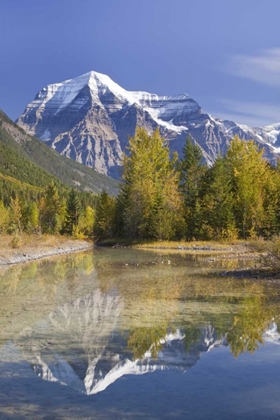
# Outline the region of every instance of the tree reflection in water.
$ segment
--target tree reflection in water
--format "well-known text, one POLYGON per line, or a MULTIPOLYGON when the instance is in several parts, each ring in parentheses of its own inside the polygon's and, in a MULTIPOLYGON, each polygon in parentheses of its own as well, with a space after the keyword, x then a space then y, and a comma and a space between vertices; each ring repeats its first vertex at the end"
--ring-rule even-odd
MULTIPOLYGON (((263 336, 272 319, 278 320, 280 312, 280 293, 278 285, 267 282, 216 276, 208 268, 201 273, 199 260, 190 258, 158 256, 127 250, 126 255, 130 265, 126 266, 122 257, 106 251, 102 256, 83 253, 55 260, 15 267, 0 274, 0 316, 2 337, 11 338, 37 372, 45 372, 45 378, 58 377, 58 381, 67 383, 68 379, 63 376, 63 372, 72 372, 80 390, 86 389, 88 393, 93 393, 110 383, 118 374, 146 372, 161 367, 174 367, 184 370, 194 365, 199 359, 201 353, 222 345, 228 345, 235 358, 245 352, 254 352, 264 341, 263 336), (172 265, 164 265, 164 258, 171 258, 172 265), (85 381, 83 387, 79 380, 85 381)), ((230 265, 236 267, 236 263, 230 265)))

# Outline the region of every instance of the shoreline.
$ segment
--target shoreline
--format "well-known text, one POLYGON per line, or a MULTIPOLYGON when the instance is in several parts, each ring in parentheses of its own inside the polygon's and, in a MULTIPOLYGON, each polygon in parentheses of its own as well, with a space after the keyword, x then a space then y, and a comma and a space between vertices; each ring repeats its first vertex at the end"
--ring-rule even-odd
MULTIPOLYGON (((93 249, 96 245, 102 247, 103 244, 97 244, 91 241, 84 239, 75 239, 52 235, 34 236, 24 236, 20 237, 20 242, 16 247, 12 246, 12 242, 7 242, 7 237, 0 235, 0 270, 18 264, 22 264, 50 257, 69 254, 93 249)), ((147 243, 139 245, 126 245, 120 244, 110 245, 111 248, 129 248, 141 251, 159 252, 164 254, 181 253, 204 256, 208 260, 209 255, 213 257, 213 261, 218 260, 224 260, 239 259, 243 260, 250 259, 259 259, 262 253, 253 251, 243 242, 226 244, 211 242, 206 244, 197 242, 185 244, 172 242, 166 243, 159 242, 157 243, 147 243)), ((248 267, 248 269, 232 270, 219 273, 221 277, 233 276, 237 278, 247 277, 258 280, 263 279, 270 281, 279 282, 278 273, 270 269, 264 268, 253 269, 248 267)))
POLYGON ((12 236, 4 235, 0 235, 0 267, 13 265, 37 260, 48 257, 62 255, 85 250, 93 249, 94 246, 102 246, 114 248, 131 248, 137 250, 166 253, 179 253, 194 254, 202 256, 212 255, 217 259, 227 259, 238 258, 245 259, 258 258, 260 254, 251 250, 244 241, 224 243, 214 242, 215 241, 203 242, 196 241, 190 242, 161 241, 155 242, 148 242, 139 244, 107 243, 94 243, 85 239, 75 239, 67 237, 52 235, 23 235, 17 237, 16 245, 12 236))
POLYGON ((50 244, 42 242, 37 246, 32 244, 19 246, 19 247, 15 249, 7 247, 3 252, 2 248, 0 255, 0 267, 8 266, 27 262, 34 261, 45 258, 58 255, 69 254, 78 251, 88 250, 93 248, 93 243, 85 240, 73 239, 68 239, 70 240, 65 240, 56 244, 50 244))

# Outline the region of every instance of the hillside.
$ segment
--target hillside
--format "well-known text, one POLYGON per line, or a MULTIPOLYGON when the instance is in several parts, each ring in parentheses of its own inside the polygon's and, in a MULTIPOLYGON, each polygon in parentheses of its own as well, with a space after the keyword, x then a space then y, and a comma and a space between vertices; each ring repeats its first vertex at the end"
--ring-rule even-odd
POLYGON ((71 187, 95 193, 100 193, 103 189, 111 195, 117 195, 118 185, 117 181, 98 173, 94 170, 58 154, 57 152, 47 146, 42 142, 34 137, 29 136, 23 129, 19 127, 10 120, 4 112, 0 111, 0 142, 1 146, 0 163, 0 171, 3 175, 11 177, 28 184, 39 187, 43 187, 55 177, 58 183, 65 184, 71 187))

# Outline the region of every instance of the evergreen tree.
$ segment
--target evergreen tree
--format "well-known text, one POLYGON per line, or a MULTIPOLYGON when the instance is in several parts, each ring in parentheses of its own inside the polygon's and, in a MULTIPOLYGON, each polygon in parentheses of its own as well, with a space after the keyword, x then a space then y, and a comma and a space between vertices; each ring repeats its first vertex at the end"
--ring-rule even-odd
POLYGON ((7 229, 9 224, 10 218, 10 216, 8 208, 5 207, 3 202, 4 201, 0 200, 0 233, 2 233, 6 232, 7 229))
POLYGON ((275 211, 275 217, 276 221, 274 221, 273 226, 274 224, 273 233, 274 234, 278 234, 279 236, 280 226, 280 160, 278 157, 277 163, 275 167, 270 167, 272 174, 272 181, 271 179, 272 188, 269 189, 268 197, 269 203, 274 206, 273 207, 275 211))
POLYGON ((61 199, 59 195, 58 190, 56 186, 53 181, 49 183, 44 192, 43 198, 41 201, 41 224, 43 233, 58 233, 61 228, 61 219, 60 215, 61 207, 61 199))
POLYGON ((200 200, 201 204, 202 222, 202 228, 203 239, 208 239, 235 238, 237 235, 237 231, 235 227, 233 208, 234 199, 231 185, 231 181, 224 158, 218 157, 213 166, 214 167, 208 169, 205 175, 203 185, 203 194, 200 200))
POLYGON ((198 200, 201 187, 201 182, 206 171, 207 167, 204 161, 202 152, 199 146, 188 137, 185 145, 183 149, 183 156, 180 162, 179 169, 180 167, 180 189, 183 195, 184 203, 184 213, 186 224, 186 236, 188 240, 190 240, 200 235, 200 229, 201 225, 200 220, 201 217, 200 212, 200 205, 198 200))
POLYGON ((93 232, 96 237, 100 238, 104 238, 113 236, 114 223, 115 217, 116 202, 115 198, 109 196, 106 191, 102 191, 102 192, 98 197, 98 199, 95 211, 95 216, 94 227, 93 232))
POLYGON ((31 201, 26 203, 25 204, 22 217, 22 222, 24 230, 29 233, 35 233, 38 231, 39 227, 39 210, 37 205, 35 201, 31 201))
POLYGON ((66 207, 65 222, 64 220, 63 233, 70 235, 72 235, 74 227, 78 225, 81 208, 81 206, 77 193, 74 189, 71 189, 67 202, 66 207))
POLYGON ((276 168, 268 164, 267 167, 267 178, 264 187, 264 194, 262 219, 260 221, 260 231, 261 235, 265 238, 269 238, 279 234, 280 226, 280 173, 277 167, 276 168))

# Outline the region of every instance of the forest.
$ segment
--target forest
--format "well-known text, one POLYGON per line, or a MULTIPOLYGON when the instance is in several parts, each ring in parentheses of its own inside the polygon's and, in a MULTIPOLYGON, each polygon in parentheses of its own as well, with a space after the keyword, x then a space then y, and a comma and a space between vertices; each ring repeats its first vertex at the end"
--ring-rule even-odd
POLYGON ((216 240, 258 238, 269 239, 280 234, 280 165, 273 166, 263 157, 263 153, 253 141, 244 141, 234 136, 225 155, 218 157, 211 167, 207 166, 200 148, 193 139, 187 137, 181 158, 175 153, 171 154, 168 146, 158 130, 149 135, 143 128, 137 128, 135 136, 130 138, 127 154, 123 159, 123 173, 118 196, 113 197, 104 192, 98 195, 64 187, 53 180, 43 187, 36 187, 18 181, 11 176, 0 175, 0 232, 12 234, 23 232, 35 234, 50 233, 68 235, 79 238, 92 238, 99 241, 108 238, 122 238, 128 240, 216 240))

